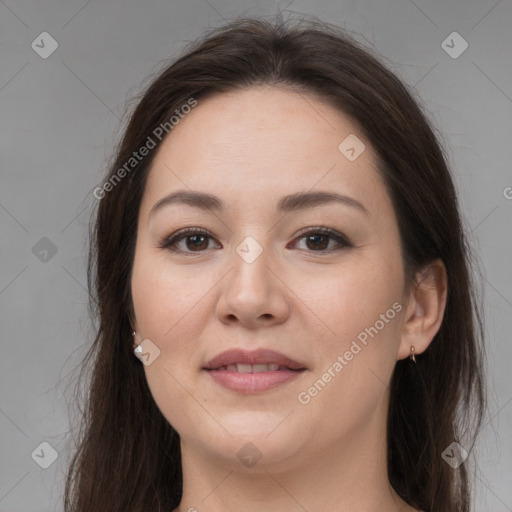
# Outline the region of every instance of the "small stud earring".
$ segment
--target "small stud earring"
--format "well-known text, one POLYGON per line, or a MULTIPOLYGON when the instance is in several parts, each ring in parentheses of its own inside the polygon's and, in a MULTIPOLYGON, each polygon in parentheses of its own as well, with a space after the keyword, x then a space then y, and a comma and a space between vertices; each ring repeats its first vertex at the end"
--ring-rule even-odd
POLYGON ((411 346, 410 359, 415 363, 416 363, 415 354, 415 347, 413 346, 411 346))

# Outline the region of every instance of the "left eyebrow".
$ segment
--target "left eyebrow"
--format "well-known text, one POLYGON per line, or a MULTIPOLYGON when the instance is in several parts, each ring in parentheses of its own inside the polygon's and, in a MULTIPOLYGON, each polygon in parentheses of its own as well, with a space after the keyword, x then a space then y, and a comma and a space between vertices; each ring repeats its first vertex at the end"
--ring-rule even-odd
POLYGON ((278 203, 278 210, 282 212, 290 212, 302 209, 311 208, 322 205, 335 202, 354 207, 367 215, 370 215, 365 206, 354 198, 336 193, 319 191, 320 192, 311 192, 294 194, 283 197, 278 203))
MULTIPOLYGON (((286 213, 303 209, 311 208, 335 202, 356 208, 367 215, 370 215, 366 207, 354 198, 336 193, 332 192, 317 191, 315 192, 298 193, 286 196, 280 199, 277 205, 278 211, 286 213)), ((184 204, 201 209, 206 211, 211 210, 221 211, 224 207, 223 201, 216 196, 204 192, 184 190, 180 190, 172 193, 159 200, 150 210, 149 217, 165 206, 173 204, 184 204)))

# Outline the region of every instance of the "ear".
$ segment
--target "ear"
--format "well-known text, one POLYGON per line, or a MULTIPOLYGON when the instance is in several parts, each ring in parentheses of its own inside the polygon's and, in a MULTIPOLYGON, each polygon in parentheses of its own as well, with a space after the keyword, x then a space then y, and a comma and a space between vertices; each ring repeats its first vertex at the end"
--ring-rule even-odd
POLYGON ((137 348, 137 347, 139 344, 138 339, 138 335, 136 334, 134 335, 133 336, 133 349, 137 348))
POLYGON ((397 359, 404 359, 411 355, 411 346, 415 347, 415 355, 420 354, 426 350, 441 326, 446 305, 447 295, 447 282, 446 269, 442 261, 437 259, 417 274, 408 299, 404 320, 402 335, 397 359))

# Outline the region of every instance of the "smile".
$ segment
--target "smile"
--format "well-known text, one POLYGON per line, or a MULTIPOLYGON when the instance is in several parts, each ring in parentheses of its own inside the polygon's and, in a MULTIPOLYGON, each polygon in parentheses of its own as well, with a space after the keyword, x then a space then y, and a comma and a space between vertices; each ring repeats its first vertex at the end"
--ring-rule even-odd
POLYGON ((270 349, 261 348, 251 351, 236 349, 231 349, 221 353, 209 361, 202 369, 207 372, 211 379, 222 387, 238 393, 252 394, 267 391, 290 382, 307 370, 303 364, 285 355, 270 349))
POLYGON ((261 364, 247 364, 240 363, 236 364, 232 364, 220 367, 211 371, 226 371, 242 373, 248 374, 249 373, 257 373, 281 371, 297 371, 285 366, 281 365, 277 363, 261 364))

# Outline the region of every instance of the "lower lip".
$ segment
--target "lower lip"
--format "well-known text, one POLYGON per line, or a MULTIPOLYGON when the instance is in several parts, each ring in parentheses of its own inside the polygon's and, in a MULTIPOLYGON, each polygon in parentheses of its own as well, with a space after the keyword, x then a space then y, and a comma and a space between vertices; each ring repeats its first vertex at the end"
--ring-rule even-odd
POLYGON ((225 370, 207 370, 207 372, 216 382, 225 387, 234 391, 250 394, 266 391, 293 380, 300 376, 304 370, 295 371, 291 370, 286 371, 282 370, 257 373, 242 373, 225 370))

